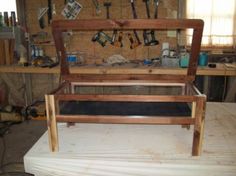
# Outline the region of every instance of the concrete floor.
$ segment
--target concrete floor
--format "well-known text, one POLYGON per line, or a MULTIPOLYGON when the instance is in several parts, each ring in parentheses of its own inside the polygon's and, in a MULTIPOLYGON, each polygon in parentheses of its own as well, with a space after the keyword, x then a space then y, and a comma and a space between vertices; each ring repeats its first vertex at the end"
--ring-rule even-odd
MULTIPOLYGON (((10 130, 9 131, 4 137, 6 146, 6 150, 4 158, 4 164, 11 162, 23 162, 23 158, 24 156, 27 152, 35 143, 46 130, 47 126, 46 125, 46 121, 36 121, 30 120, 32 121, 28 121, 15 125, 11 126, 10 130)), ((18 163, 20 164, 15 164, 9 165, 3 168, 5 173, 6 172, 24 171, 24 168, 23 163, 18 163)), ((3 149, 3 142, 1 137, 0 139, 0 158, 2 157, 3 149)), ((2 175, 1 172, 3 171, 0 171, 0 175, 2 175)))

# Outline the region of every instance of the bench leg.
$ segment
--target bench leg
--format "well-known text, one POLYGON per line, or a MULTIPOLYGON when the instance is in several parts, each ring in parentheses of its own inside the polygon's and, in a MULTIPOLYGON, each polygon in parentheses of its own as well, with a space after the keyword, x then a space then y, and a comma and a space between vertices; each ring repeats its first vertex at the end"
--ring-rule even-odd
POLYGON ((204 133, 204 129, 205 115, 206 97, 202 96, 204 97, 199 97, 196 103, 196 107, 194 115, 195 115, 195 121, 194 128, 193 141, 192 152, 192 156, 199 156, 201 154, 202 146, 202 142, 204 133))
POLYGON ((56 113, 55 100, 53 95, 45 95, 46 108, 47 120, 48 131, 49 141, 49 146, 51 151, 54 152, 58 151, 58 135, 56 119, 56 113))

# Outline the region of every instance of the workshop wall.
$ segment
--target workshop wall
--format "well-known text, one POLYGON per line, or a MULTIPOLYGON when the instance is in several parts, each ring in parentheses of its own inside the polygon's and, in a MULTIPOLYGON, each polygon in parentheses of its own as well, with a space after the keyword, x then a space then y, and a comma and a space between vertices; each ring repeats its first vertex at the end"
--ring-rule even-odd
MULTIPOLYGON (((103 48, 97 43, 90 42, 92 37, 96 31, 92 32, 85 32, 73 35, 69 40, 67 49, 70 51, 77 51, 77 50, 85 52, 88 57, 85 58, 87 63, 101 63, 102 60, 114 54, 120 54, 129 59, 140 59, 158 57, 161 45, 149 47, 140 46, 132 50, 129 47, 129 42, 126 36, 124 40, 124 48, 118 48, 108 45, 103 48)), ((51 30, 51 26, 47 24, 47 16, 45 16, 45 22, 46 26, 44 29, 40 29, 39 23, 37 17, 38 10, 43 7, 47 7, 47 0, 26 0, 26 21, 30 35, 33 35, 39 32, 48 32, 49 36, 48 39, 52 41, 51 30)), ((49 92, 56 87, 57 87, 59 78, 58 75, 46 74, 31 74, 32 86, 32 96, 33 100, 40 100, 44 98, 45 93, 49 92)), ((24 96, 25 86, 22 82, 22 75, 13 76, 15 75, 9 75, 8 78, 4 79, 7 84, 9 92, 9 103, 15 105, 24 105, 24 96), (9 85, 10 82, 17 82, 17 86, 9 85), (20 80, 18 81, 12 81, 14 80, 20 80)), ((101 8, 101 14, 97 16, 95 8, 91 0, 77 0, 84 7, 78 15, 78 19, 106 19, 106 10, 103 5, 103 0, 99 0, 101 8)), ((110 9, 110 15, 112 19, 117 18, 127 19, 128 18, 132 18, 132 14, 129 0, 111 0, 112 6, 110 9)), ((177 9, 177 0, 160 0, 159 7, 159 12, 158 14, 160 18, 172 18, 176 17, 177 9)), ((160 44, 164 41, 169 42, 172 47, 174 47, 176 43, 176 37, 170 37, 167 32, 162 31, 160 32, 156 32, 156 36, 160 42, 160 44)), ((61 14, 61 12, 64 7, 64 0, 52 0, 52 3, 55 3, 56 11, 56 15, 53 16, 53 19, 65 19, 61 14)), ((136 7, 139 18, 146 18, 146 12, 145 5, 142 0, 136 0, 136 7)), ((41 45, 42 48, 48 56, 55 57, 55 45, 41 45)), ((142 88, 137 89, 136 92, 140 90, 144 95, 147 90, 142 88)), ((142 32, 139 32, 139 38, 143 41, 142 32)), ((153 14, 154 7, 151 7, 151 14, 153 14)), ((89 91, 93 91, 93 88, 86 90, 89 91)), ((114 90, 107 90, 112 93, 114 90)))
MULTIPOLYGON (((101 63, 105 59, 114 54, 120 54, 128 59, 135 59, 154 58, 159 56, 162 42, 169 42, 171 47, 175 47, 176 43, 176 36, 168 36, 166 31, 160 31, 156 32, 156 36, 160 43, 160 45, 147 47, 142 45, 132 50, 130 48, 130 44, 127 35, 123 35, 123 41, 124 47, 120 48, 115 47, 109 44, 103 47, 96 42, 94 44, 91 40, 96 31, 87 32, 75 33, 69 38, 67 47, 67 51, 81 51, 86 53, 87 58, 85 58, 87 63, 101 63)), ((29 32, 32 35, 42 31, 48 32, 50 35, 51 31, 51 27, 47 23, 47 15, 45 15, 45 20, 46 26, 44 30, 40 29, 38 20, 37 19, 37 15, 39 8, 47 7, 47 0, 26 0, 26 12, 27 16, 26 19, 29 32)), ((96 10, 92 0, 77 0, 83 7, 81 11, 78 16, 78 19, 106 19, 106 10, 103 5, 104 1, 99 0, 101 11, 99 15, 96 14, 96 10)), ((112 5, 110 8, 110 19, 122 19, 133 18, 129 0, 111 0, 112 5)), ((159 6, 158 13, 159 18, 175 18, 177 14, 177 9, 178 5, 176 0, 160 0, 159 6)), ((135 4, 138 16, 138 18, 146 18, 146 10, 144 2, 141 0, 137 0, 135 4)), ((51 1, 55 3, 56 15, 53 16, 53 19, 65 19, 61 14, 61 12, 64 7, 64 0, 51 1)), ((41 46, 45 51, 46 54, 50 56, 55 56, 55 48, 52 44, 52 46, 41 46)), ((151 2, 150 10, 152 18, 154 13, 154 6, 151 2)), ((139 31, 139 36, 143 44, 142 31, 139 31)), ((112 32, 107 33, 111 36, 112 32)), ((51 37, 48 38, 52 39, 51 37)))

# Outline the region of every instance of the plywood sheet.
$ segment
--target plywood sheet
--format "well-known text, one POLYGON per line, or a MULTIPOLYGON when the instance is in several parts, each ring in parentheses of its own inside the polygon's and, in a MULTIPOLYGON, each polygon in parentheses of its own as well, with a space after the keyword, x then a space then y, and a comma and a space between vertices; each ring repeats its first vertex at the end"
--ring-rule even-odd
POLYGON ((46 132, 25 156, 24 159, 26 171, 37 176, 52 175, 61 175, 74 176, 78 175, 115 176, 136 176, 134 175, 143 176, 149 175, 168 176, 176 175, 179 176, 208 176, 212 175, 216 176, 229 175, 236 176, 236 104, 218 103, 207 103, 206 124, 202 155, 198 157, 191 157, 192 129, 188 130, 184 129, 179 126, 143 125, 122 125, 100 124, 77 124, 69 128, 64 124, 59 124, 59 140, 60 152, 56 153, 50 153, 48 143, 47 133, 46 132))

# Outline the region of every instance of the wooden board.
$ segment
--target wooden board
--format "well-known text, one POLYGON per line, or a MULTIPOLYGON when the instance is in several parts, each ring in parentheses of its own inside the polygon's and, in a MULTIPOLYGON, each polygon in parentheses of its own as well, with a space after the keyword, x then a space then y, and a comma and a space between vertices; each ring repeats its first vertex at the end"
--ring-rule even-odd
MULTIPOLYGON (((130 67, 126 66, 120 67, 112 67, 108 66, 106 67, 86 66, 83 66, 79 67, 71 67, 69 71, 73 74, 174 74, 183 75, 187 73, 187 69, 181 68, 173 68, 153 67, 146 67, 142 66, 135 68, 130 67)), ((60 69, 59 67, 49 68, 31 67, 13 66, 0 66, 0 73, 28 73, 45 74, 49 73, 50 74, 58 74, 60 73, 60 69)), ((197 75, 219 76, 236 76, 236 69, 232 68, 227 68, 224 64, 218 63, 216 68, 202 67, 198 67, 197 71, 197 75)))
POLYGON ((0 40, 0 65, 5 65, 5 53, 4 40, 0 40))
POLYGON ((170 176, 174 175, 181 176, 208 176, 212 175, 217 176, 232 176, 236 175, 236 116, 236 103, 207 103, 205 131, 202 156, 196 157, 192 157, 189 151, 192 145, 191 142, 193 130, 192 128, 188 131, 178 126, 134 125, 83 124, 77 124, 68 128, 65 124, 59 124, 59 131, 60 151, 56 153, 50 153, 48 146, 48 139, 46 132, 24 157, 25 171, 34 174, 37 176, 54 175, 64 175, 71 176, 80 175, 113 176, 137 176, 155 175, 162 176, 170 176))
POLYGON ((14 55, 14 39, 3 39, 5 40, 0 40, 0 65, 9 65, 13 64, 14 58, 13 59, 14 55))

